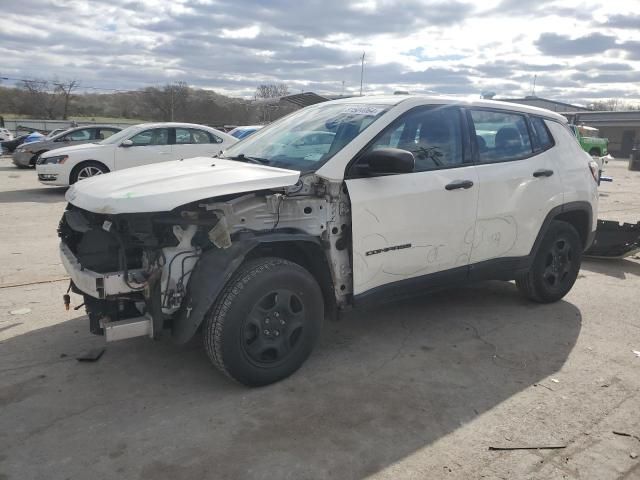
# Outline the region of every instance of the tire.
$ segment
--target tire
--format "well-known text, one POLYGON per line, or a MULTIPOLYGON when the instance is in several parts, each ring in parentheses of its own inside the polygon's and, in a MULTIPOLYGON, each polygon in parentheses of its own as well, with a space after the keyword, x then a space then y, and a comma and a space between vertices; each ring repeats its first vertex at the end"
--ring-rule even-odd
POLYGON ((600 157, 601 155, 601 153, 599 149, 594 147, 589 152, 589 153, 591 156, 595 156, 600 157))
POLYGON ((72 171, 70 175, 69 184, 71 185, 82 179, 101 174, 108 173, 109 169, 101 163, 94 161, 85 161, 75 166, 72 171), (88 176, 87 174, 91 172, 94 172, 88 176))
POLYGON ((577 278, 581 263, 583 247, 579 234, 571 224, 561 221, 552 221, 548 230, 545 234, 536 252, 533 262, 529 271, 516 280, 516 284, 521 293, 528 298, 539 303, 550 303, 558 301, 570 291, 577 278))
POLYGON ((205 319, 203 334, 204 345, 209 358, 216 367, 232 379, 247 386, 255 387, 270 384, 286 378, 297 370, 309 356, 319 336, 324 316, 324 301, 319 285, 311 274, 299 265, 280 258, 268 257, 250 261, 240 267, 222 291, 205 319))

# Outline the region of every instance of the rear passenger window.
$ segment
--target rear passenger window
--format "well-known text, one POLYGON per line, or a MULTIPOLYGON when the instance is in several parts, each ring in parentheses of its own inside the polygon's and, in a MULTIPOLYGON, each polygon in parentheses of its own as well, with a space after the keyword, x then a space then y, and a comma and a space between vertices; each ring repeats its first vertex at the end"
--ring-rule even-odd
POLYGON ((536 138, 536 150, 540 150, 545 151, 554 146, 554 141, 543 119, 539 117, 531 117, 531 124, 533 129, 533 133, 536 138))
POLYGON ((531 155, 533 151, 525 116, 514 113, 478 110, 471 110, 471 115, 474 123, 480 163, 490 163, 521 159, 531 155))
POLYGON ((463 148, 462 141, 460 111, 456 108, 443 108, 417 109, 406 114, 391 124, 368 149, 372 150, 389 147, 403 149, 412 152, 415 158, 415 172, 460 166, 463 162, 463 148))
POLYGON ((221 143, 222 140, 206 131, 196 129, 188 128, 176 128, 176 144, 200 144, 221 143))

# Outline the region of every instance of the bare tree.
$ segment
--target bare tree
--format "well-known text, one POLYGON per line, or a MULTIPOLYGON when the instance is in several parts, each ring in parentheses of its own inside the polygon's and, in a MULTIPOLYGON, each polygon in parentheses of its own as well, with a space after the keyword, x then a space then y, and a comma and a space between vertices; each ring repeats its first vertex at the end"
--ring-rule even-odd
MULTIPOLYGON (((289 91, 287 84, 273 84, 262 84, 257 87, 254 96, 256 101, 262 101, 270 99, 274 99, 288 95, 289 91)), ((272 116, 279 117, 280 105, 275 103, 273 104, 262 102, 258 107, 260 112, 261 120, 266 123, 271 121, 272 116)))
POLYGON ((149 87, 144 90, 144 100, 153 115, 158 116, 165 121, 172 121, 177 118, 183 118, 186 114, 186 107, 189 94, 189 88, 185 82, 179 82, 172 84, 166 84, 163 88, 149 87))
POLYGON ((76 80, 69 80, 65 82, 58 81, 54 81, 53 84, 55 88, 54 92, 60 94, 63 98, 63 114, 62 116, 63 120, 67 120, 69 104, 73 90, 79 87, 79 82, 76 80))
POLYGON ((20 86, 24 93, 21 111, 29 115, 36 116, 45 116, 49 119, 54 119, 57 105, 57 100, 56 96, 51 94, 49 82, 45 80, 35 79, 30 79, 21 81, 20 86))
POLYGON ((261 99, 277 98, 288 95, 289 91, 287 84, 273 84, 262 84, 257 87, 256 91, 254 96, 256 100, 261 99))
POLYGON ((591 110, 601 111, 612 111, 635 110, 640 110, 640 105, 627 102, 621 99, 617 98, 612 98, 610 99, 597 100, 587 105, 591 110))

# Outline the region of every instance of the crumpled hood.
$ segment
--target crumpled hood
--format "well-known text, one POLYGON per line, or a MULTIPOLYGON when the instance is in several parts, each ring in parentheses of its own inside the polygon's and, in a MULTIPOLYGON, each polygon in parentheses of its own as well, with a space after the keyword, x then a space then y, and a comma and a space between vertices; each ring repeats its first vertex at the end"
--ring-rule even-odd
POLYGON ((101 150, 108 147, 114 147, 111 145, 105 145, 94 143, 85 143, 87 144, 82 144, 52 149, 41 156, 45 158, 60 155, 70 155, 76 152, 81 151, 85 152, 91 150, 101 150))
POLYGON ((198 157, 184 160, 164 162, 126 169, 80 181, 73 185, 66 193, 66 200, 80 208, 97 213, 111 214, 130 213, 159 212, 169 211, 181 205, 212 197, 218 196, 293 185, 299 180, 300 172, 272 167, 207 157, 198 157))

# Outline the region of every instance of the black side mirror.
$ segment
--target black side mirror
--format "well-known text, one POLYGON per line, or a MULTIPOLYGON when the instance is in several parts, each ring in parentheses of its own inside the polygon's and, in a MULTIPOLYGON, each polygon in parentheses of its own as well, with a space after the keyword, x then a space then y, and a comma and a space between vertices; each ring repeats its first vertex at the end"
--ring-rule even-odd
POLYGON ((372 150, 361 157, 358 163, 364 167, 368 166, 367 172, 377 174, 395 174, 410 173, 414 171, 415 163, 414 155, 409 151, 401 149, 391 148, 380 148, 382 149, 372 150))

